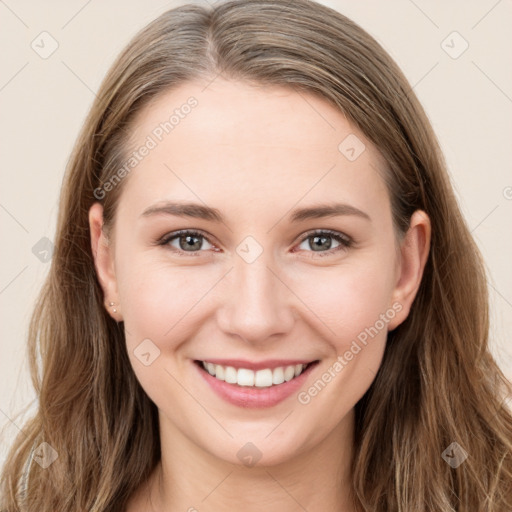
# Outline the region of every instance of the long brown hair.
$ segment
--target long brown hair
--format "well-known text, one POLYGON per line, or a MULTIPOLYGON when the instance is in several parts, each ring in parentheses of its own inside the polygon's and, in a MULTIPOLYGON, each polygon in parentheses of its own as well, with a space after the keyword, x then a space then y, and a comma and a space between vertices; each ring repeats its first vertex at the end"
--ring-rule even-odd
MULTIPOLYGON (((130 495, 148 477, 160 458, 157 410, 137 381, 126 353, 123 327, 107 315, 91 252, 88 211, 97 198, 95 191, 110 180, 123 164, 133 118, 150 100, 180 84, 198 78, 214 79, 217 75, 258 84, 285 86, 324 98, 342 111, 376 146, 387 161, 387 182, 396 234, 406 233, 412 213, 420 208, 429 215, 432 227, 431 247, 422 282, 407 320, 389 334, 384 357, 374 382, 356 406, 355 456, 353 462, 353 490, 360 510, 376 512, 504 512, 512 510, 512 414, 503 404, 512 387, 490 354, 488 343, 489 320, 485 266, 455 199, 442 154, 429 121, 402 72, 380 45, 359 26, 334 10, 311 1, 237 0, 209 6, 187 5, 167 11, 137 34, 107 73, 77 141, 68 166, 61 195, 55 251, 48 276, 30 324, 29 345, 32 378, 39 401, 38 411, 15 441, 3 470, 1 508, 5 512, 24 510, 43 512, 123 511, 130 495), (59 456, 47 469, 33 462, 34 448, 46 442, 59 456), (466 450, 467 459, 455 468, 442 455, 448 449, 466 450)), ((102 197, 106 228, 111 224, 124 182, 102 197)))

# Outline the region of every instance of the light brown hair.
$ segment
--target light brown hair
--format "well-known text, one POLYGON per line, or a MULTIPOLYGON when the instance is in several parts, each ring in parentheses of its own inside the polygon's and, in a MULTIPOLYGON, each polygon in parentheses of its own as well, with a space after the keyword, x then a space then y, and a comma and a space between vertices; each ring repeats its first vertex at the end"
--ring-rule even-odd
MULTIPOLYGON (((42 512, 123 511, 130 495, 149 475, 160 457, 157 410, 137 381, 126 353, 123 327, 107 315, 91 252, 88 212, 95 199, 94 190, 110 180, 124 163, 133 117, 159 95, 196 78, 214 79, 217 75, 258 84, 285 86, 324 98, 342 111, 377 147, 387 162, 386 176, 396 234, 406 233, 412 213, 420 208, 429 215, 432 227, 431 247, 422 282, 408 318, 389 334, 383 360, 374 382, 356 406, 356 428, 353 487, 359 509, 374 512, 506 512, 512 510, 512 414, 503 404, 512 387, 490 354, 488 343, 489 321, 485 266, 454 196, 441 151, 429 121, 404 75, 383 48, 359 26, 336 11, 310 1, 247 0, 218 3, 213 7, 187 5, 166 12, 137 34, 107 73, 77 141, 68 166, 61 195, 54 256, 48 276, 30 324, 29 347, 32 378, 39 401, 38 411, 15 441, 3 471, 0 510, 7 512, 22 510, 42 512), (26 463, 31 461, 33 447, 45 441, 60 455, 48 468, 26 463), (454 441, 468 453, 468 458, 456 469, 447 464, 440 454, 454 441)), ((105 228, 112 224, 123 181, 100 201, 104 206, 105 228)))

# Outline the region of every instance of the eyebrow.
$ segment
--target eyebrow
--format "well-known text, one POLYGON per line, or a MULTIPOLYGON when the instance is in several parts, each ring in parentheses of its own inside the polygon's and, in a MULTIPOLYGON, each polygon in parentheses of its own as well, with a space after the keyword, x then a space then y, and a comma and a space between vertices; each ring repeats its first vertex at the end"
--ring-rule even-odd
MULTIPOLYGON (((148 217, 161 214, 174 216, 198 218, 211 221, 225 223, 225 221, 221 213, 218 209, 195 203, 188 203, 167 202, 148 207, 140 216, 142 217, 148 217)), ((371 222, 371 217, 366 213, 352 205, 340 203, 328 204, 296 209, 289 215, 289 222, 297 222, 312 219, 348 215, 357 216, 371 222)))

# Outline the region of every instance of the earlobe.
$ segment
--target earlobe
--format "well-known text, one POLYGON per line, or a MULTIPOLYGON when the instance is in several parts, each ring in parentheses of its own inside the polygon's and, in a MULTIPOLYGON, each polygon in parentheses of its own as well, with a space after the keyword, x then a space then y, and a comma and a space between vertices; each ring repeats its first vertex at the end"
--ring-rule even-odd
POLYGON ((409 228, 403 239, 400 249, 400 262, 396 285, 393 292, 392 303, 397 303, 401 305, 400 311, 388 325, 389 330, 393 330, 405 320, 409 314, 413 302, 419 289, 430 250, 431 232, 431 224, 428 216, 423 210, 417 210, 411 217, 409 228))
POLYGON ((117 321, 122 321, 118 297, 117 284, 115 273, 113 249, 103 230, 103 206, 99 203, 94 203, 89 210, 89 222, 91 241, 91 246, 97 277, 104 294, 105 307, 111 316, 117 321))

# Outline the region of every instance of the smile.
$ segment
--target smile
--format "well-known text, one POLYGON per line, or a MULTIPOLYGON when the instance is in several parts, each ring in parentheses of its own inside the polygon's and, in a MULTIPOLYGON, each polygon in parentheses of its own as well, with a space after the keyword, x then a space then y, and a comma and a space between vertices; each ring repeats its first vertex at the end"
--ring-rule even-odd
POLYGON ((253 370, 246 368, 236 368, 232 366, 227 366, 204 361, 199 361, 205 371, 217 379, 226 383, 249 387, 269 387, 279 385, 289 381, 301 375, 311 363, 280 366, 273 368, 265 368, 257 370, 253 370))
POLYGON ((305 383, 311 373, 321 360, 269 360, 258 362, 252 362, 245 360, 211 359, 209 360, 193 360, 193 365, 210 390, 223 400, 238 407, 247 408, 265 408, 274 406, 297 393, 305 383))

